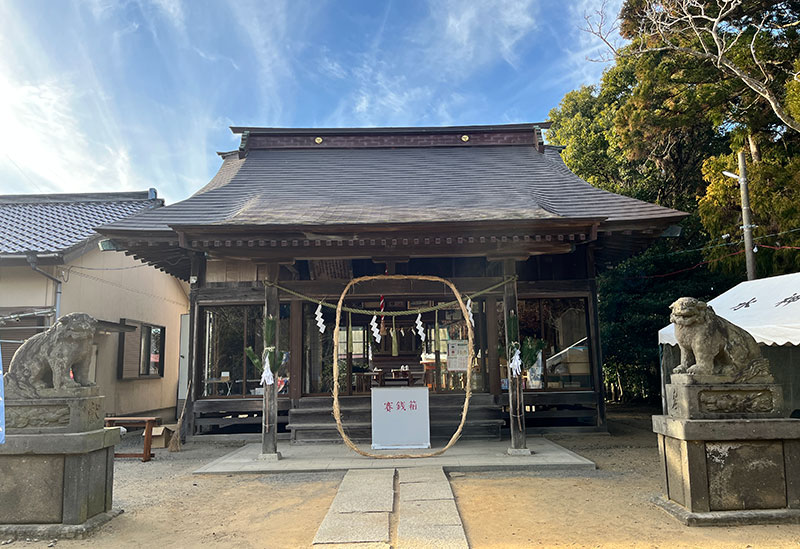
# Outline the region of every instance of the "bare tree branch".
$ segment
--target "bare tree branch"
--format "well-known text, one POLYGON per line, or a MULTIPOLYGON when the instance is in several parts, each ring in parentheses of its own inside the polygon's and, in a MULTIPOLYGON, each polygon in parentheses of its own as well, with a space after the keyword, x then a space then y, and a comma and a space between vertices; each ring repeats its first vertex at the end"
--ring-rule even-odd
POLYGON ((767 102, 777 117, 790 128, 800 132, 800 122, 787 111, 773 85, 776 77, 767 69, 767 65, 783 70, 789 78, 800 80, 800 73, 785 68, 778 63, 773 63, 760 57, 757 46, 760 37, 771 37, 781 29, 796 26, 798 22, 766 29, 769 14, 765 14, 758 26, 745 18, 737 22, 735 18, 742 5, 742 0, 717 0, 713 2, 698 0, 649 0, 640 12, 639 26, 634 36, 632 45, 622 50, 613 41, 620 27, 618 18, 609 23, 606 1, 593 15, 585 15, 587 25, 585 30, 601 39, 615 57, 638 56, 648 53, 672 51, 710 62, 724 74, 737 78, 767 102), (737 61, 730 55, 742 36, 750 32, 754 33, 749 45, 750 53, 756 68, 749 68, 737 61))

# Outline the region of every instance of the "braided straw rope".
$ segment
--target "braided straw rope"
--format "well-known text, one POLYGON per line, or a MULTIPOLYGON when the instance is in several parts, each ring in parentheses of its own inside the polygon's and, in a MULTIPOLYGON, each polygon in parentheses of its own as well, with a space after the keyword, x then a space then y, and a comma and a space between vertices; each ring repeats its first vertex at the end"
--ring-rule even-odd
POLYGON ((434 276, 418 275, 376 275, 362 277, 351 280, 344 289, 341 294, 337 305, 335 326, 333 334, 333 415, 336 421, 337 429, 345 445, 355 452, 363 456, 379 459, 420 458, 439 456, 453 446, 460 437, 466 420, 471 394, 471 379, 474 356, 473 343, 474 333, 467 309, 457 288, 448 280, 434 276), (371 280, 418 280, 440 282, 449 287, 455 296, 462 312, 468 328, 468 342, 469 356, 466 380, 465 398, 460 422, 458 427, 446 445, 442 448, 431 452, 419 454, 377 454, 360 449, 356 446, 345 432, 341 420, 341 412, 339 402, 339 375, 338 360, 340 321, 344 298, 349 289, 356 284, 371 280))

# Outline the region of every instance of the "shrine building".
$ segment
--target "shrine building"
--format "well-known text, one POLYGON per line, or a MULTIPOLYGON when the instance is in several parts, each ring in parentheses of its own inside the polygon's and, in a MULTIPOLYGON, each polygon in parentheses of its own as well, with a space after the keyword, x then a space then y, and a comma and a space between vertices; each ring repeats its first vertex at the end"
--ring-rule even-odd
POLYGON ((474 319, 475 361, 469 365, 453 351, 466 339, 466 321, 451 292, 443 283, 406 279, 377 280, 356 285, 346 296, 338 349, 341 403, 345 427, 354 440, 370 439, 369 393, 372 387, 397 385, 429 387, 431 437, 449 437, 459 423, 467 368, 472 368, 472 398, 463 437, 498 437, 508 425, 509 354, 506 347, 504 303, 516 304, 522 365, 520 384, 528 433, 558 429, 605 430, 605 418, 595 276, 599 270, 641 251, 686 214, 595 188, 571 172, 561 159, 560 148, 543 144, 544 123, 482 126, 313 129, 232 127, 242 140, 237 151, 221 153, 222 166, 210 182, 184 201, 129 217, 99 228, 112 246, 191 284, 191 311, 186 324, 180 398, 188 399, 188 430, 193 435, 260 430, 263 388, 245 349, 263 350, 262 328, 267 290, 276 287, 281 318, 278 324, 280 433, 294 442, 340 440, 331 414, 334 308, 348 281, 366 275, 431 275, 450 280, 471 303, 474 319), (379 316, 376 312, 409 311, 409 315, 379 316))

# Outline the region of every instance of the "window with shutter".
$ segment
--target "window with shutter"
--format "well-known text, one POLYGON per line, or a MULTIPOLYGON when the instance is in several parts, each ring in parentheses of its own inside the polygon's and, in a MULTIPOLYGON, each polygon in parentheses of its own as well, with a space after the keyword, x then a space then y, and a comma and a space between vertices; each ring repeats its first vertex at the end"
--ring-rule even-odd
MULTIPOLYGON (((22 343, 17 343, 28 339, 38 333, 44 331, 45 317, 24 317, 14 321, 9 321, 7 324, 0 326, 0 351, 2 355, 3 371, 8 372, 8 367, 15 352, 20 347, 22 343)), ((13 310, 8 313, 15 313, 20 311, 13 310)), ((0 308, 0 313, 6 312, 0 308)))
POLYGON ((121 319, 122 323, 136 327, 135 331, 120 333, 120 340, 118 354, 118 379, 136 379, 141 377, 164 376, 164 356, 166 328, 162 326, 152 325, 139 321, 135 321, 128 319, 121 319))
POLYGON ((118 335, 120 339, 118 353, 119 362, 118 367, 118 375, 119 379, 134 379, 139 377, 141 350, 141 323, 121 318, 121 322, 130 326, 135 326, 137 330, 129 332, 122 332, 118 335))

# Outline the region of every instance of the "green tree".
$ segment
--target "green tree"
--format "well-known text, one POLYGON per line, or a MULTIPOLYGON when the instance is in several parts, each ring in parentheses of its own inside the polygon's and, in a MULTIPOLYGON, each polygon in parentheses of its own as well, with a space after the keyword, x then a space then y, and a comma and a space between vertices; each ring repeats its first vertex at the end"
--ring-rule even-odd
POLYGON ((691 296, 707 300, 725 291, 740 281, 740 276, 710 271, 704 263, 700 249, 681 249, 675 242, 662 239, 644 252, 601 274, 598 278, 598 310, 603 348, 604 371, 608 392, 624 400, 637 400, 658 401, 660 394, 660 367, 656 332, 669 323, 669 305, 678 297, 691 296))
MULTIPOLYGON (((723 82, 738 88, 745 105, 751 100, 769 109, 781 124, 796 131, 800 131, 800 122, 788 107, 789 84, 797 78, 796 64, 800 55, 800 43, 797 22, 800 18, 800 3, 793 0, 775 1, 746 0, 625 0, 618 20, 622 36, 632 41, 632 45, 624 50, 613 48, 616 55, 630 55, 637 56, 662 52, 673 57, 693 59, 695 66, 715 72, 715 82, 723 82)), ((590 31, 609 42, 613 27, 606 26, 602 18, 595 24, 590 23, 590 31)), ((734 103, 732 107, 742 109, 734 103)))
MULTIPOLYGON (((755 256, 758 276, 763 277, 800 271, 800 250, 796 249, 800 244, 800 155, 786 155, 784 149, 771 148, 759 163, 749 162, 747 166, 752 216, 752 222, 756 225, 753 232, 758 251, 755 256)), ((739 185, 737 181, 721 174, 723 170, 736 172, 738 168, 736 154, 709 157, 706 161, 703 168, 705 178, 709 183, 705 194, 699 200, 699 212, 703 225, 712 236, 705 256, 713 260, 716 268, 727 273, 741 273, 744 269, 744 254, 730 255, 733 251, 740 251, 743 236, 739 185), (720 245, 730 242, 730 246, 720 245)))
POLYGON ((564 146, 563 157, 572 170, 592 184, 610 191, 690 212, 696 208, 695 196, 704 190, 701 166, 708 153, 724 151, 724 142, 716 131, 705 93, 687 93, 673 63, 662 55, 654 55, 637 58, 622 58, 604 74, 600 86, 586 86, 567 94, 558 107, 550 112, 551 127, 547 136, 551 143, 564 146))

